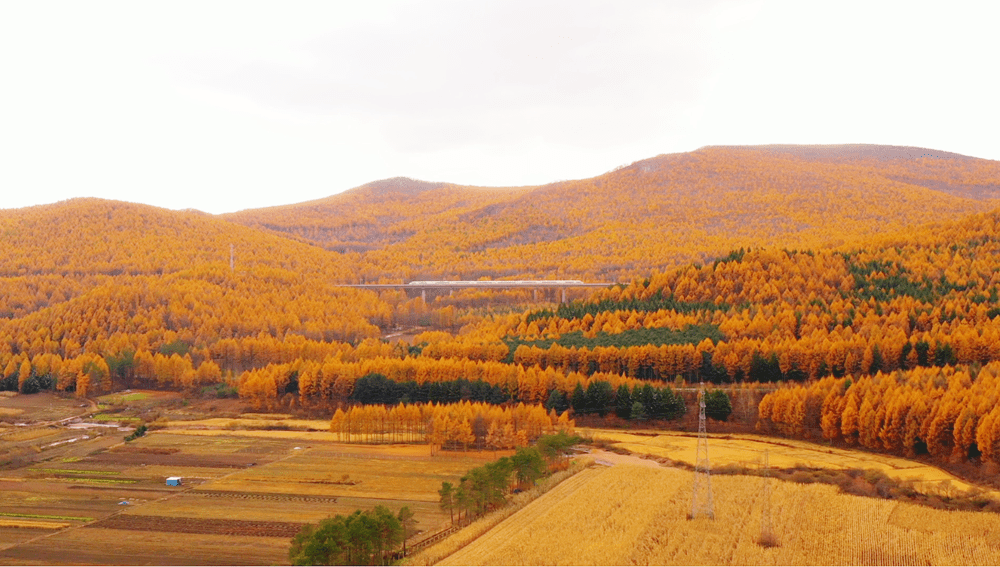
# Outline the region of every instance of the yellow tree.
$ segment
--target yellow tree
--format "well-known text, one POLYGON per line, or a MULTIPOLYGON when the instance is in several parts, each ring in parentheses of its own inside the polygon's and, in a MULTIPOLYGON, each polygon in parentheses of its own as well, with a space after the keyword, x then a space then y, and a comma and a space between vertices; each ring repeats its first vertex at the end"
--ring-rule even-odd
POLYGON ((859 405, 856 391, 852 388, 848 392, 843 410, 841 416, 841 435, 848 444, 853 444, 857 441, 858 433, 859 405))

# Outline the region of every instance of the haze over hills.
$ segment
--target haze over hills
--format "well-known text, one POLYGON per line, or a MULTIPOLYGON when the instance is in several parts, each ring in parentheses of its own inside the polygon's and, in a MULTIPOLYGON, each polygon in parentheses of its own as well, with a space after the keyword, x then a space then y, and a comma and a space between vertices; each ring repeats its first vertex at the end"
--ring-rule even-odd
POLYGON ((955 218, 993 208, 1000 197, 1000 162, 917 148, 873 145, 805 146, 776 145, 747 147, 705 147, 693 152, 656 156, 590 179, 557 182, 536 187, 484 189, 398 178, 372 183, 320 201, 222 215, 232 221, 311 241, 331 250, 356 253, 367 281, 395 281, 410 278, 546 277, 623 278, 693 261, 703 262, 743 246, 818 247, 836 245, 937 220, 955 218))

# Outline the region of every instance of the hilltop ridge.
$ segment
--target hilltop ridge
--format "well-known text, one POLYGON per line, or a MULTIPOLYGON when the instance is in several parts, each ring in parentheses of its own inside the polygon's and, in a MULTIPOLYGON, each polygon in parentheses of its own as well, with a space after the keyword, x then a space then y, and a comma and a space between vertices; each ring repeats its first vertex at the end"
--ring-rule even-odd
POLYGON ((892 160, 909 160, 925 158, 967 160, 980 159, 961 154, 919 147, 871 144, 826 144, 804 145, 782 144, 765 144, 761 145, 715 145, 705 146, 698 149, 723 149, 756 151, 790 155, 802 159, 814 161, 869 160, 885 161, 892 160))
POLYGON ((921 224, 988 210, 1000 202, 1000 162, 912 147, 855 144, 830 146, 797 146, 707 147, 691 152, 662 155, 638 161, 592 178, 517 188, 483 188, 396 178, 375 182, 318 201, 223 215, 227 220, 316 243, 330 250, 358 253, 376 266, 375 277, 500 277, 552 275, 611 279, 693 261, 704 262, 742 246, 810 247, 836 245, 921 224))

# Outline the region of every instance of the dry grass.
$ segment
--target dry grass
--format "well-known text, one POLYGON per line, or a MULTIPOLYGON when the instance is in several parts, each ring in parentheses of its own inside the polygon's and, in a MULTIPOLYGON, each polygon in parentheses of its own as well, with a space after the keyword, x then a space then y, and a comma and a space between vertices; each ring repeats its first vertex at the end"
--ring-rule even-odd
POLYGON ((275 418, 261 417, 269 414, 261 414, 253 417, 249 417, 245 414, 239 418, 211 418, 196 420, 166 421, 164 427, 172 429, 187 428, 202 428, 229 430, 283 430, 328 432, 330 427, 330 420, 308 420, 292 419, 284 417, 275 418))
MULTIPOLYGON (((334 497, 377 498, 413 501, 436 502, 440 499, 437 492, 443 481, 455 482, 470 469, 483 464, 480 455, 474 453, 465 458, 449 455, 445 458, 431 457, 426 447, 424 456, 395 455, 387 451, 383 452, 374 447, 367 452, 355 452, 352 456, 339 454, 329 448, 313 452, 305 449, 280 462, 244 469, 225 477, 202 485, 200 489, 247 492, 297 494, 334 497), (357 484, 341 484, 344 475, 357 484)), ((396 451, 413 451, 409 446, 396 451)))
POLYGON ((0 418, 10 418, 15 417, 24 413, 24 410, 19 408, 14 408, 0 407, 0 418))
MULTIPOLYGON (((914 487, 928 494, 940 493, 946 481, 951 488, 966 491, 974 487, 936 467, 897 457, 825 446, 814 443, 744 434, 710 436, 709 453, 713 468, 729 465, 756 467, 761 463, 761 456, 766 449, 769 453, 770 466, 778 468, 792 468, 800 466, 812 468, 879 470, 894 479, 902 481, 910 480, 915 481, 914 487)), ((693 465, 696 453, 697 436, 690 434, 655 432, 645 435, 611 430, 591 429, 579 429, 580 433, 613 442, 615 446, 640 454, 649 454, 693 465)))
POLYGON ((47 427, 34 427, 30 428, 15 428, 11 430, 4 436, 3 441, 12 443, 17 442, 31 441, 43 439, 46 437, 53 437, 63 434, 63 430, 47 427))
POLYGON ((0 518, 0 527, 17 528, 43 529, 48 530, 59 530, 71 525, 67 522, 57 522, 51 521, 12 519, 0 518))
POLYGON ((903 503, 839 494, 835 487, 772 481, 772 525, 779 547, 764 547, 759 544, 762 503, 761 478, 737 476, 712 477, 716 519, 686 520, 691 505, 692 473, 673 469, 618 465, 594 475, 568 495, 555 493, 540 498, 446 560, 445 564, 493 565, 542 564, 660 564, 774 565, 789 564, 901 565, 918 564, 999 564, 1000 548, 994 535, 1000 531, 1000 515, 985 513, 940 511, 903 503))
POLYGON ((418 529, 428 532, 439 531, 448 520, 448 512, 442 511, 437 502, 403 501, 391 501, 344 497, 339 498, 333 503, 305 503, 291 499, 272 500, 251 498, 221 497, 209 497, 195 493, 180 494, 176 497, 148 503, 137 510, 135 514, 182 518, 213 519, 230 519, 308 523, 316 523, 335 514, 349 515, 358 509, 370 509, 378 505, 385 505, 395 512, 403 506, 408 506, 415 514, 418 529))
POLYGON ((240 418, 259 420, 282 420, 291 419, 295 416, 291 414, 267 413, 255 413, 249 412, 240 414, 240 418))
POLYGON ((286 454, 288 449, 302 443, 302 439, 268 439, 240 434, 253 432, 198 431, 158 431, 153 434, 149 434, 127 445, 129 447, 137 447, 143 450, 164 451, 213 457, 218 455, 250 451, 260 454, 286 454))
MULTIPOLYGON (((327 431, 297 431, 275 430, 226 430, 170 429, 169 433, 177 435, 183 435, 203 437, 228 436, 266 439, 297 440, 305 443, 312 442, 338 442, 336 435, 327 431)), ((228 422, 233 420, 223 420, 228 422)))

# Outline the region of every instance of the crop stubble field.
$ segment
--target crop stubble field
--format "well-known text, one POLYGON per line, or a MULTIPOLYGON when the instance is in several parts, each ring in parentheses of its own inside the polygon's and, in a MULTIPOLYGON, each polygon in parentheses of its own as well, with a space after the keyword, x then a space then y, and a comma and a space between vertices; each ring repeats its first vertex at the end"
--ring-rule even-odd
MULTIPOLYGON (((748 434, 709 435, 709 455, 713 468, 729 465, 755 467, 760 466, 765 449, 769 454, 770 467, 787 468, 802 466, 812 468, 849 469, 876 469, 897 480, 914 482, 915 488, 928 492, 935 492, 946 486, 950 489, 966 491, 972 486, 940 468, 902 458, 856 450, 831 447, 802 441, 748 434)), ((613 442, 617 446, 636 454, 663 457, 693 465, 696 453, 697 436, 693 434, 657 431, 622 431, 580 428, 580 433, 613 442)))
POLYGON ((416 512, 417 526, 424 534, 444 528, 449 519, 437 504, 437 490, 443 480, 455 481, 469 469, 495 458, 494 453, 432 454, 427 446, 355 446, 333 443, 311 432, 273 431, 177 430, 153 432, 129 444, 98 449, 86 456, 52 457, 18 468, 4 467, 0 481, 3 499, 0 509, 0 564, 286 564, 289 539, 305 523, 382 504, 395 511, 406 505, 416 512), (165 486, 165 476, 182 476, 185 485, 178 488, 165 486))
POLYGON ((763 507, 762 477, 724 476, 712 478, 716 519, 686 519, 691 506, 692 474, 676 469, 619 464, 582 477, 583 481, 553 490, 504 521, 471 544, 443 560, 441 565, 532 565, 553 563, 591 565, 639 564, 718 564, 722 565, 845 564, 891 565, 936 564, 996 565, 1000 560, 1000 516, 990 513, 941 511, 906 503, 838 494, 835 487, 827 485, 802 485, 771 480, 772 525, 781 545, 767 549, 757 544, 763 507))
MULTIPOLYGON (((285 416, 246 415, 234 420, 183 422, 123 445, 121 436, 103 429, 87 433, 50 426, 7 427, 0 442, 7 454, 42 444, 43 450, 25 452, 32 459, 0 467, 0 564, 285 564, 290 536, 304 523, 381 504, 396 510, 405 504, 415 511, 419 529, 430 534, 448 525, 448 518, 438 505, 438 487, 502 453, 440 453, 433 456, 426 445, 340 445, 314 424, 295 423, 304 430, 241 429, 256 423, 289 422, 285 416), (163 478, 176 475, 186 479, 183 488, 166 487, 163 478)), ((618 465, 578 473, 444 561, 448 564, 625 563, 682 564, 817 564, 1000 564, 1000 552, 991 534, 1000 533, 999 516, 986 513, 936 511, 914 505, 836 494, 836 487, 772 482, 773 527, 782 545, 768 550, 755 544, 761 520, 761 477, 713 476, 717 518, 714 522, 683 519, 690 506, 691 474, 634 457, 604 453, 602 461, 618 465)), ((941 470, 903 459, 756 436, 713 436, 709 449, 714 465, 756 463, 763 448, 769 449, 771 465, 877 468, 899 478, 916 478, 932 486, 946 480, 961 488, 963 484, 941 470)), ((691 462, 695 439, 683 433, 590 430, 585 432, 636 452, 691 462)), ((18 420, 42 409, 46 420, 57 420, 82 410, 77 402, 41 408, 17 399, 20 405, 7 413, 18 420)))

